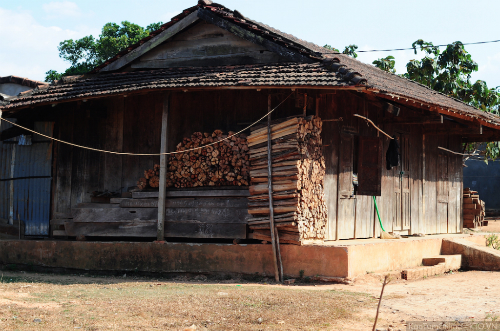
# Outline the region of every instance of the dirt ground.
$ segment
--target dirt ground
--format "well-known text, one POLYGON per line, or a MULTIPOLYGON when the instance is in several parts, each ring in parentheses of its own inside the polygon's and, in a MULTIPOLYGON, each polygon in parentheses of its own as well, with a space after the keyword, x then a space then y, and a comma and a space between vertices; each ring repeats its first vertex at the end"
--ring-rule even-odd
MULTIPOLYGON (((133 277, 95 277, 83 275, 55 275, 18 272, 3 272, 0 285, 0 330, 7 330, 182 330, 195 324, 197 330, 371 330, 381 285, 376 275, 367 275, 350 285, 332 284, 327 285, 301 284, 288 286, 267 284, 263 281, 257 282, 244 281, 240 279, 215 280, 200 276, 189 279, 183 277, 168 280, 133 277)), ((417 281, 398 281, 388 285, 383 298, 378 326, 382 330, 406 330, 406 320, 457 320, 493 318, 500 315, 500 273, 471 271, 444 275, 417 281)))
POLYGON ((488 226, 484 226, 476 230, 484 232, 489 232, 500 233, 500 219, 488 219, 488 226))

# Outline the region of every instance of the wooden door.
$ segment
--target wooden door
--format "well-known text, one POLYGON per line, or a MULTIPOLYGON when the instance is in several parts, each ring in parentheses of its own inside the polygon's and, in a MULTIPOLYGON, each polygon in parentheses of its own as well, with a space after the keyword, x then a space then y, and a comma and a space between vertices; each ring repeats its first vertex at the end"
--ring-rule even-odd
POLYGON ((398 134, 400 149, 400 166, 394 168, 395 196, 394 230, 409 230, 411 222, 411 176, 411 168, 410 155, 411 151, 409 135, 407 134, 398 134))
POLYGON ((339 158, 338 183, 337 216, 337 228, 338 226, 337 239, 347 239, 354 238, 355 212, 355 200, 352 196, 353 190, 352 178, 353 168, 353 153, 354 141, 353 136, 346 134, 342 134, 340 139, 339 158))
POLYGON ((448 233, 448 218, 449 196, 449 156, 444 154, 438 154, 437 165, 437 229, 438 233, 448 233))

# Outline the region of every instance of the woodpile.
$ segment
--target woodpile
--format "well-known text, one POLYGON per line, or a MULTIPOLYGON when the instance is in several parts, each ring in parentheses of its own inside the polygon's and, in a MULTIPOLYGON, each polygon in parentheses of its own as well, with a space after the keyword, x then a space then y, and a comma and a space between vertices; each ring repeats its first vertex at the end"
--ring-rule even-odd
MULTIPOLYGON (((195 132, 189 138, 185 138, 177 145, 176 152, 187 152, 170 155, 167 167, 167 187, 186 188, 209 186, 249 186, 249 157, 246 136, 242 134, 236 135, 231 131, 225 134, 220 130, 216 130, 212 133, 195 132), (196 148, 216 142, 216 143, 203 148, 196 148), (232 136, 225 140, 228 136, 232 136)), ((155 165, 154 169, 145 170, 143 177, 138 180, 137 186, 140 190, 159 187, 159 165, 155 165)))
MULTIPOLYGON (((275 223, 280 233, 288 234, 293 233, 297 234, 295 241, 310 239, 323 239, 325 235, 325 229, 327 218, 327 210, 325 202, 323 184, 325 172, 325 162, 322 152, 322 143, 321 139, 322 121, 317 117, 312 116, 304 118, 296 117, 273 121, 271 126, 273 202, 275 223)), ((249 212, 253 217, 249 220, 250 230, 259 231, 268 230, 270 213, 268 191, 268 145, 267 124, 254 128, 251 134, 247 139, 249 150, 251 187, 250 185, 249 212)))
POLYGON ((159 176, 160 166, 159 164, 155 164, 153 168, 154 169, 148 169, 144 171, 144 177, 140 178, 137 182, 137 185, 138 189, 142 190, 146 188, 158 188, 159 186, 159 176))
POLYGON ((214 186, 247 186, 249 173, 249 160, 246 136, 242 134, 238 135, 230 131, 226 135, 220 130, 216 130, 212 133, 206 133, 196 132, 189 138, 184 138, 182 142, 177 145, 176 151, 184 151, 219 141, 217 143, 209 146, 184 153, 174 154, 169 158, 167 178, 167 187, 174 187, 178 188, 191 187, 214 186), (228 140, 223 140, 229 136, 231 136, 228 140))
POLYGON ((464 221, 463 226, 465 228, 474 228, 482 226, 488 223, 484 220, 485 214, 485 205, 484 201, 480 200, 479 197, 478 192, 470 190, 470 188, 465 188, 463 192, 463 217, 464 221))

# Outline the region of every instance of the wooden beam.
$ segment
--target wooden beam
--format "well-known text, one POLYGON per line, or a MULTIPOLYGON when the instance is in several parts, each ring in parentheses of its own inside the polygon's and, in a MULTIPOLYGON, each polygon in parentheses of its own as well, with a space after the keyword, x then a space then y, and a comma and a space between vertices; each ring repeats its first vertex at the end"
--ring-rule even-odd
POLYGON ((275 274, 275 278, 276 282, 280 282, 280 274, 278 268, 278 250, 277 245, 279 245, 279 240, 276 244, 276 230, 274 222, 274 211, 273 196, 272 173, 272 160, 271 153, 272 155, 271 136, 271 95, 268 95, 268 111, 269 113, 267 117, 267 128, 268 158, 267 162, 268 166, 268 188, 270 219, 270 228, 272 245, 274 266, 275 274))
MULTIPOLYGON (((20 110, 29 109, 28 114, 34 109, 32 108, 56 104, 76 102, 85 99, 97 99, 110 97, 123 96, 145 95, 146 94, 165 91, 184 91, 186 90, 190 92, 205 91, 230 90, 254 90, 258 89, 263 90, 284 90, 288 91, 293 90, 302 89, 310 91, 314 91, 311 85, 302 85, 278 86, 263 85, 259 86, 221 86, 215 87, 211 86, 197 87, 164 87, 146 88, 138 90, 121 92, 116 91, 110 92, 105 91, 100 94, 96 94, 92 96, 79 97, 57 100, 59 101, 51 101, 41 102, 35 105, 31 104, 12 108, 4 109, 4 116, 16 118, 16 115, 20 110)), ((336 90, 351 91, 351 90, 366 89, 366 87, 356 86, 323 86, 315 91, 321 94, 336 94, 336 90)), ((40 118, 40 121, 44 120, 46 118, 40 118)))
MULTIPOLYGON (((165 214, 166 214, 165 206, 166 190, 166 179, 167 171, 166 167, 167 161, 167 155, 160 155, 160 170, 158 208, 157 241, 163 241, 164 239, 165 214)), ((168 117, 169 109, 170 93, 164 94, 163 105, 162 123, 161 140, 161 144, 160 153, 166 153, 168 145, 168 117)))
MULTIPOLYGON (((181 189, 181 190, 170 189, 166 191, 165 197, 170 198, 177 198, 186 197, 190 198, 213 197, 249 197, 250 195, 248 187, 237 187, 237 189, 213 189, 209 186, 210 190, 198 190, 194 189, 190 190, 181 189)), ((132 193, 132 198, 136 199, 159 198, 159 192, 145 192, 139 191, 132 193)))
POLYGON ((136 59, 152 49, 156 47, 199 20, 198 16, 196 11, 183 18, 183 19, 149 40, 142 45, 136 48, 129 53, 114 61, 105 67, 98 72, 112 71, 117 70, 123 67, 132 61, 136 59))
POLYGON ((313 60, 296 52, 253 33, 237 25, 217 16, 217 15, 206 9, 200 8, 198 11, 198 17, 204 20, 230 32, 241 38, 262 46, 271 51, 289 59, 295 62, 310 63, 314 62, 313 60))

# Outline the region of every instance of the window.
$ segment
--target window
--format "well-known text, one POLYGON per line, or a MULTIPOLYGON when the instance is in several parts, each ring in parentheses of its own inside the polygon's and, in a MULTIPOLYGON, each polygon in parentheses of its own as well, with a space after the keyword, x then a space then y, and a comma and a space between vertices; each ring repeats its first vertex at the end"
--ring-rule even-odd
POLYGON ((358 195, 381 196, 382 163, 382 140, 377 137, 373 137, 357 136, 342 134, 341 138, 339 158, 339 198, 348 198, 354 195, 358 195), (357 178, 358 186, 353 185, 353 181, 357 178))

